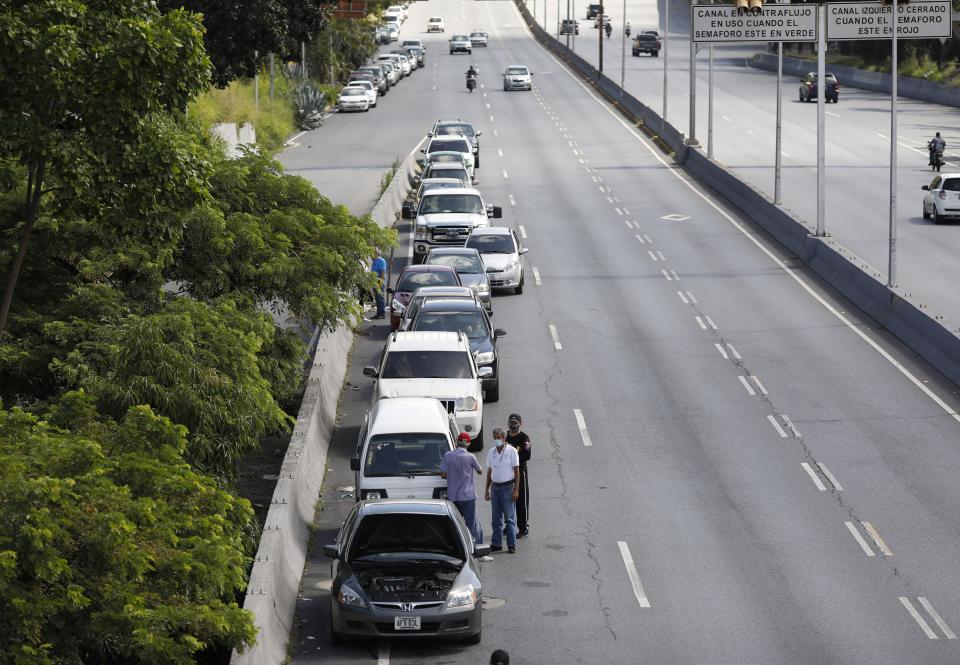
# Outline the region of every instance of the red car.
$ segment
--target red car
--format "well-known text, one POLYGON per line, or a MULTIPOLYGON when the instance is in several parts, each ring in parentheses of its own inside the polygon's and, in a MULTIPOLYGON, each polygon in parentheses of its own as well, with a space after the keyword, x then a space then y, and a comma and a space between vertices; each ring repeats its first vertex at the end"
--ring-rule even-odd
POLYGON ((392 331, 397 329, 403 316, 404 311, 409 303, 414 291, 421 287, 432 286, 461 286, 460 280, 455 270, 449 266, 441 265, 413 264, 405 267, 400 274, 394 288, 386 291, 392 296, 390 304, 390 321, 392 331))

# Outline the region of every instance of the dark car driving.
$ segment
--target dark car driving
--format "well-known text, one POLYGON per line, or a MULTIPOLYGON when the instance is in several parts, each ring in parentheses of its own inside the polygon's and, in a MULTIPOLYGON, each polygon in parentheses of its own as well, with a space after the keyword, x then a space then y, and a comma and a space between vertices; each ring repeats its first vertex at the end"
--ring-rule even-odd
MULTIPOLYGON (((817 74, 814 72, 809 72, 801 82, 799 90, 799 102, 810 102, 816 99, 818 95, 817 74)), ((828 72, 825 77, 824 98, 826 102, 838 103, 840 86, 834 74, 828 72)))

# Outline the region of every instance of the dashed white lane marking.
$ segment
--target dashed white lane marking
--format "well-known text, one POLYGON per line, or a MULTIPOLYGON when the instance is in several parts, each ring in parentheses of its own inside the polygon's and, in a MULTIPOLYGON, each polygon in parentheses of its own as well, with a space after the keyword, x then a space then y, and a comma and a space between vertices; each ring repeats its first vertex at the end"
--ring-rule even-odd
POLYGON ((799 431, 794 425, 788 416, 784 414, 781 414, 781 418, 784 424, 788 431, 796 438, 801 438, 801 435, 799 431))
POLYGON ((630 213, 628 209, 627 208, 623 208, 624 214, 629 215, 630 213))
POLYGON ((874 558, 875 554, 866 541, 861 535, 852 522, 846 520, 845 524, 848 530, 860 546, 866 556, 874 558))
POLYGON ((714 330, 718 330, 717 326, 714 322, 709 316, 705 316, 705 318, 710 327, 714 330))
POLYGON ((670 270, 670 273, 674 281, 680 281, 680 277, 678 275, 675 270, 670 270))
MULTIPOLYGON (((826 491, 826 487, 809 464, 805 462, 800 464, 815 485, 819 491, 826 491)), ((768 416, 775 427, 779 429, 779 425, 772 418, 772 416, 768 416)), ((781 436, 786 436, 780 428, 781 436)))
POLYGON ((559 338, 556 326, 553 324, 549 324, 549 331, 552 338, 554 344, 555 350, 562 350, 562 345, 559 338))
MULTIPOLYGON (((608 203, 612 204, 613 202, 613 198, 609 196, 606 197, 608 203)), ((602 187, 601 190, 602 192, 602 187)))
MULTIPOLYGON (((629 230, 633 228, 632 220, 624 220, 625 224, 629 230)), ((642 239, 641 242, 643 242, 642 239)))
POLYGON ((748 129, 746 132, 748 135, 754 138, 758 137, 757 136, 753 131, 748 129))
POLYGON ((754 396, 756 393, 754 389, 753 389, 748 381, 745 376, 739 374, 738 378, 741 383, 747 392, 749 396, 754 396))
POLYGON ((533 266, 532 271, 534 276, 535 284, 535 285, 540 286, 541 284, 541 277, 539 272, 537 268, 533 266))
POLYGON ((495 121, 494 116, 490 114, 489 119, 491 123, 495 121))
POLYGON ((734 348, 732 344, 728 343, 726 345, 731 354, 734 358, 738 360, 742 360, 742 358, 735 348, 734 348))
POLYGON ((691 303, 690 302, 686 295, 683 291, 676 291, 677 294, 683 303, 688 305, 691 303))
POLYGON ((724 359, 728 361, 729 357, 727 353, 724 349, 719 343, 715 343, 715 347, 723 358, 724 359))
POLYGON ((881 138, 881 139, 888 140, 888 137, 880 132, 874 132, 877 136, 881 138))
POLYGON ((503 153, 502 149, 498 147, 497 150, 499 158, 504 156, 503 153))
POLYGON ((492 108, 491 107, 490 103, 485 103, 486 108, 488 109, 492 108))
POLYGON ((577 424, 584 446, 588 447, 592 447, 592 443, 581 409, 574 409, 574 413, 577 424))
POLYGON ((503 169, 502 172, 504 178, 506 179, 509 177, 506 169, 503 169))
MULTIPOLYGON (((618 203, 620 203, 620 201, 618 197, 613 197, 613 202, 618 203)), ((609 187, 607 191, 610 191, 609 187)))
POLYGON ((660 260, 659 259, 655 253, 651 250, 648 250, 648 254, 652 260, 656 262, 660 260))
POLYGON ((483 92, 482 95, 485 99, 487 97, 487 93, 485 92, 483 92))
POLYGON ((616 213, 621 216, 623 216, 624 212, 623 210, 619 208, 615 208, 616 213))
POLYGON ((700 316, 695 316, 694 318, 703 331, 708 329, 708 328, 706 324, 700 316))
MULTIPOLYGON (((787 438, 788 434, 784 430, 783 428, 773 415, 768 415, 767 418, 768 420, 777 432, 781 438, 787 438)), ((817 483, 822 485, 818 478, 817 483)), ((808 470, 812 473, 812 469, 808 470)), ((809 465, 805 465, 805 469, 806 467, 809 465)))
POLYGON ((790 155, 784 151, 782 150, 781 149, 781 154, 783 157, 790 158, 790 155))
POLYGON ((633 559, 626 541, 618 541, 618 546, 628 574, 634 594, 641 607, 646 608, 650 608, 650 603, 644 591, 633 559))
POLYGON ((841 117, 840 115, 833 112, 827 111, 826 110, 826 114, 836 118, 840 118, 841 117))
POLYGON ((723 120, 728 122, 732 122, 732 119, 725 115, 723 115, 721 116, 723 120))
POLYGON ((390 643, 387 641, 381 641, 378 646, 377 665, 389 665, 390 661, 390 643))
MULTIPOLYGON (((597 176, 591 176, 593 182, 597 183, 598 181, 598 180, 597 176)), ((603 189, 604 188, 600 187, 600 191, 603 191, 603 189)))
POLYGON ((568 147, 573 147, 573 142, 569 140, 566 142, 568 143, 568 147))
POLYGON ((931 616, 949 640, 957 639, 956 635, 949 627, 933 607, 926 597, 918 597, 918 600, 931 616))
POLYGON ((639 234, 635 234, 637 235, 635 236, 641 244, 646 244, 647 241, 646 241, 644 237, 639 234))
POLYGON ((661 272, 667 281, 673 281, 673 277, 664 269, 662 269, 661 272))
POLYGON ((838 491, 843 491, 843 488, 834 476, 829 470, 824 463, 817 462, 817 466, 821 472, 827 479, 834 488, 838 491))
POLYGON ((509 194, 508 196, 509 202, 511 206, 515 206, 517 205, 516 200, 513 194, 509 194))
POLYGON ((886 556, 893 556, 892 552, 874 526, 869 522, 862 521, 861 523, 872 540, 873 540, 880 552, 886 556))
POLYGON ((765 397, 769 394, 766 389, 757 376, 751 374, 751 378, 761 395, 765 397))
POLYGON ((497 129, 493 129, 493 134, 496 138, 498 135, 498 131, 497 129))
POLYGON ((436 85, 433 85, 432 87, 432 91, 433 89, 435 92, 436 88, 436 85))
POLYGON ((580 158, 578 158, 579 163, 584 164, 586 164, 585 163, 584 159, 580 158))
POLYGON ((929 639, 934 640, 938 639, 938 635, 933 631, 924 619, 915 608, 908 598, 901 596, 899 599, 901 603, 915 621, 920 627, 929 639))
POLYGON ((574 155, 578 155, 578 157, 581 153, 579 150, 575 149, 572 150, 572 151, 574 155))
POLYGON ((518 225, 518 229, 520 230, 521 236, 523 239, 527 239, 527 233, 524 226, 522 225, 518 225))

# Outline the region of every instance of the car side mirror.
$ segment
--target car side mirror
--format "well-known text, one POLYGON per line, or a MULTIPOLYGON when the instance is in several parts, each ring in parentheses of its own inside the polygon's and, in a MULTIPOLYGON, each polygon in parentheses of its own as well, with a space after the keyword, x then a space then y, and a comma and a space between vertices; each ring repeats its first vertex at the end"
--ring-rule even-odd
POLYGON ((363 368, 363 375, 373 378, 378 378, 379 373, 376 367, 368 366, 363 368))
POLYGON ((421 153, 426 153, 426 149, 424 148, 422 148, 418 151, 421 153))
POLYGON ((492 217, 497 219, 502 218, 502 208, 499 206, 493 206, 492 209, 492 217))
POLYGON ((350 459, 350 470, 355 471, 360 471, 360 460, 357 456, 350 459))
POLYGON ((929 186, 927 185, 923 185, 921 189, 925 191, 929 191, 929 186))
POLYGON ((519 254, 521 255, 526 254, 529 250, 529 248, 522 248, 519 250, 519 254))
POLYGON ((413 218, 413 206, 409 204, 403 204, 402 208, 401 215, 403 219, 409 219, 413 218))
POLYGON ((490 555, 491 551, 490 545, 484 544, 475 545, 473 555, 476 558, 481 558, 490 555))
POLYGON ((433 136, 433 132, 431 131, 426 134, 427 137, 431 137, 433 136))
POLYGON ((507 335, 507 331, 504 329, 496 328, 498 329, 494 329, 494 331, 493 335, 495 339, 498 338, 502 337, 507 335))
POLYGON ((337 544, 325 544, 323 547, 323 554, 329 558, 336 559, 340 558, 339 557, 339 550, 337 544))
POLYGON ((489 367, 479 367, 478 370, 478 377, 482 379, 492 376, 493 372, 493 368, 489 367))

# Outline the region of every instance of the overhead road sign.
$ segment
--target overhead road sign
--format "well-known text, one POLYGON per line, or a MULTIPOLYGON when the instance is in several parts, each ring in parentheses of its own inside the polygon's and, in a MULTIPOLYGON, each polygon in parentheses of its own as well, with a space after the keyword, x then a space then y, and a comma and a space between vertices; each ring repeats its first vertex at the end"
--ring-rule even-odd
MULTIPOLYGON (((730 5, 691 5, 692 40, 699 43, 720 42, 813 42, 817 40, 816 5, 777 5, 765 4, 758 15, 738 15, 738 8, 730 5)), ((942 0, 949 4, 949 0, 942 0)))
MULTIPOLYGON (((890 39, 893 35, 893 6, 879 2, 837 2, 827 4, 827 40, 851 40, 890 39)), ((950 0, 924 0, 897 3, 897 39, 944 38, 951 36, 952 9, 950 0)))

